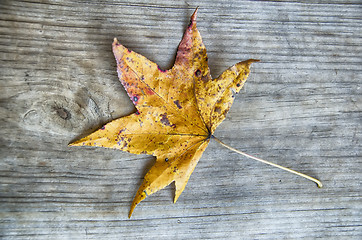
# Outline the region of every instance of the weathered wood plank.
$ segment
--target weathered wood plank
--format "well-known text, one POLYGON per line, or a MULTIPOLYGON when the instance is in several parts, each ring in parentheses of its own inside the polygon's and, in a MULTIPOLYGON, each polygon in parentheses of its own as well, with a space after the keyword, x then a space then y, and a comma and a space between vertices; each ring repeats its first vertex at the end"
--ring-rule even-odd
POLYGON ((0 156, 0 236, 4 239, 133 239, 163 238, 188 239, 230 238, 235 239, 293 239, 298 238, 357 239, 362 235, 361 216, 361 137, 362 18, 360 1, 196 1, 192 2, 170 1, 104 1, 96 3, 86 1, 3 1, 0 6, 0 117, 1 121, 0 156), (242 93, 238 95, 226 119, 217 129, 216 136, 236 148, 316 177, 323 181, 324 188, 318 189, 309 181, 243 158, 213 142, 208 147, 177 204, 172 204, 173 185, 149 197, 138 206, 131 220, 127 219, 130 204, 143 176, 152 163, 152 157, 144 155, 133 155, 114 150, 94 148, 70 148, 66 145, 72 140, 113 119, 133 112, 134 108, 117 78, 115 61, 111 51, 111 42, 115 36, 126 46, 156 62, 163 68, 171 67, 177 46, 196 6, 200 6, 198 26, 208 50, 210 67, 214 77, 236 62, 250 58, 257 58, 263 60, 253 66, 251 75, 242 93))

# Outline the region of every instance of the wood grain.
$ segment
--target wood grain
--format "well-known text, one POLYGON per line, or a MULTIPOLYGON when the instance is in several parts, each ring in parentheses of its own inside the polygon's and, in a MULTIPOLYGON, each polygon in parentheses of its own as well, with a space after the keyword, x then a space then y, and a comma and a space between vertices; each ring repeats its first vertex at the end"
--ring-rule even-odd
POLYGON ((359 239, 362 235, 361 140, 362 18, 360 1, 205 1, 126 1, 52 1, 2 1, 0 5, 0 117, 1 121, 0 152, 0 238, 5 239, 267 239, 359 239), (170 186, 145 200, 137 207, 131 220, 127 218, 131 202, 144 175, 154 159, 146 155, 134 155, 119 151, 99 148, 71 148, 66 145, 73 140, 90 132, 106 122, 133 112, 134 108, 118 79, 111 44, 115 36, 126 46, 156 62, 164 69, 172 66, 177 46, 196 6, 199 6, 198 27, 208 50, 210 69, 215 77, 228 67, 241 60, 253 58, 262 60, 253 66, 251 75, 242 93, 238 95, 226 119, 214 134, 226 143, 248 153, 306 173, 323 181, 325 187, 319 190, 312 182, 244 158, 224 148, 215 142, 211 142, 191 177, 188 185, 176 204, 172 203, 174 186, 170 186))

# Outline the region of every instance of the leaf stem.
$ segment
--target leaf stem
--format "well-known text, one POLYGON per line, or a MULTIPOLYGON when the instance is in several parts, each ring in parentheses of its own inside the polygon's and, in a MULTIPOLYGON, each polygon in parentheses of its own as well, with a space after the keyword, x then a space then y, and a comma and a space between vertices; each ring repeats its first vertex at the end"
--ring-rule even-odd
POLYGON ((320 188, 323 186, 321 182, 319 180, 302 173, 296 171, 279 165, 262 159, 258 158, 243 152, 236 149, 224 143, 214 136, 212 136, 216 141, 225 147, 237 153, 247 157, 263 163, 276 167, 281 169, 295 174, 310 180, 316 183, 319 188, 320 188))

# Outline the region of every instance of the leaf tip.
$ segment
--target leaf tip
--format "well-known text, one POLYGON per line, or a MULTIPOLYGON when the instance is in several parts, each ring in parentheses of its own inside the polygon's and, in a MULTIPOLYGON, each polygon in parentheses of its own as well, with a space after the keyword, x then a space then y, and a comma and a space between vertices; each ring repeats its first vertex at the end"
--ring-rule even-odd
POLYGON ((248 59, 248 60, 237 63, 247 67, 248 68, 250 68, 251 64, 255 62, 260 62, 260 60, 256 59, 248 59))
POLYGON ((192 16, 191 15, 192 20, 196 20, 197 14, 199 7, 200 6, 197 6, 192 16))
POLYGON ((130 219, 134 210, 138 203, 136 201, 135 203, 135 199, 132 203, 128 216, 129 220, 130 219))
POLYGON ((128 217, 130 219, 132 215, 134 208, 135 207, 132 207, 129 212, 128 217))
POLYGON ((68 142, 68 147, 81 146, 87 145, 86 144, 86 140, 88 139, 85 139, 88 137, 84 137, 86 138, 83 138, 73 141, 69 143, 68 142))
POLYGON ((260 60, 258 59, 250 59, 246 60, 247 64, 250 64, 256 62, 260 62, 260 60))
POLYGON ((68 142, 68 147, 78 146, 79 145, 78 142, 80 141, 74 141, 69 143, 68 142))
POLYGON ((117 38, 114 38, 112 45, 114 49, 120 48, 118 49, 124 49, 125 47, 119 42, 117 38))
POLYGON ((197 14, 198 10, 199 7, 197 7, 192 15, 190 19, 190 25, 193 25, 191 24, 196 23, 197 14))

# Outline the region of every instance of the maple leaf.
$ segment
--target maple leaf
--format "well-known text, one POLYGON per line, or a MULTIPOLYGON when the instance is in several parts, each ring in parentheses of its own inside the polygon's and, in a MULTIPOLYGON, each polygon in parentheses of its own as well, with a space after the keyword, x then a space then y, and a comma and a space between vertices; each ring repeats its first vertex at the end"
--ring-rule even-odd
POLYGON ((141 55, 129 50, 114 39, 113 50, 117 63, 117 69, 119 78, 137 109, 136 113, 112 121, 93 133, 69 145, 78 146, 84 145, 119 149, 135 154, 149 154, 156 157, 156 162, 145 176, 143 182, 135 196, 129 213, 130 217, 136 205, 148 196, 174 182, 176 187, 174 201, 176 202, 186 185, 191 174, 214 133, 215 129, 224 119, 233 102, 235 94, 242 88, 248 76, 251 63, 259 60, 250 59, 236 64, 225 71, 217 79, 212 79, 208 65, 207 53, 199 32, 196 27, 197 8, 192 16, 189 24, 179 45, 174 66, 168 70, 161 70, 158 65, 141 55))

